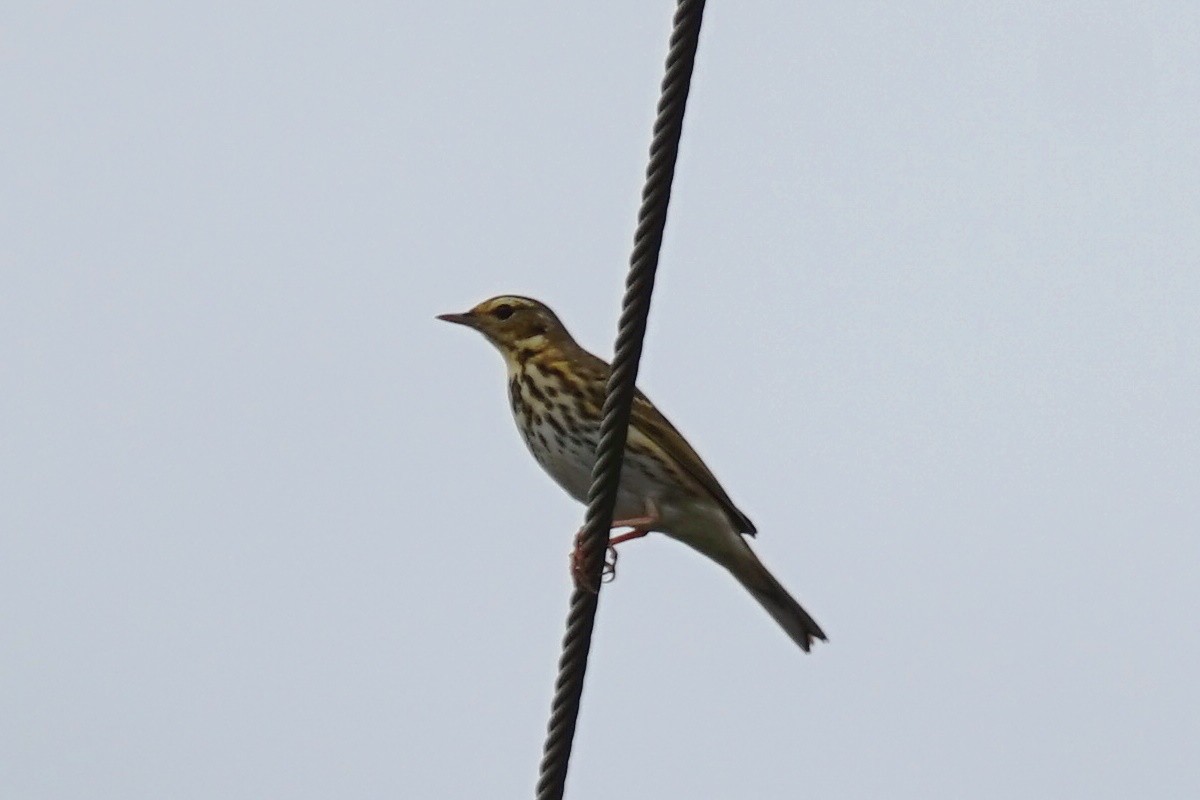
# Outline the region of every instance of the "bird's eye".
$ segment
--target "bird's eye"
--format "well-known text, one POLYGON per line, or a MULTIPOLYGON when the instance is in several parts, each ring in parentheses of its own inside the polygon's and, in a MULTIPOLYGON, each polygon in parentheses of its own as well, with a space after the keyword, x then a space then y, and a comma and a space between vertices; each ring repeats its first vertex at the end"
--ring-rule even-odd
POLYGON ((498 320, 505 320, 512 316, 513 312, 513 308, 509 305, 505 304, 495 308, 492 313, 498 320))

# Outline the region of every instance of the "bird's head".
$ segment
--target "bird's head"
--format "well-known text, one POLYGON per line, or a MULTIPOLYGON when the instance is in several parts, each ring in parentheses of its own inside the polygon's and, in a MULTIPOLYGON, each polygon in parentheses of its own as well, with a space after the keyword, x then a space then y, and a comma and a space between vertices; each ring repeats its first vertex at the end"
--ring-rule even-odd
POLYGON ((553 311, 539 301, 526 297, 511 295, 502 295, 483 301, 465 313, 454 313, 439 315, 437 319, 467 326, 481 333, 505 355, 510 356, 521 350, 539 351, 548 346, 572 341, 566 330, 553 311))

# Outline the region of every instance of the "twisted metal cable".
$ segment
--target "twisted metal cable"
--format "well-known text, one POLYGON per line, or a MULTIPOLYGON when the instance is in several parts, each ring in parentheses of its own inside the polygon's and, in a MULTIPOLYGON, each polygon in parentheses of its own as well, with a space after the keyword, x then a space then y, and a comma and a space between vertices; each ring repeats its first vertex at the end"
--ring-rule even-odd
POLYGON ((583 574, 596 591, 576 588, 572 595, 537 791, 537 800, 562 800, 598 602, 604 558, 615 506, 636 379, 668 209, 683 122, 705 4, 704 0, 678 0, 651 145, 648 165, 610 377, 608 381, 583 535, 583 574))

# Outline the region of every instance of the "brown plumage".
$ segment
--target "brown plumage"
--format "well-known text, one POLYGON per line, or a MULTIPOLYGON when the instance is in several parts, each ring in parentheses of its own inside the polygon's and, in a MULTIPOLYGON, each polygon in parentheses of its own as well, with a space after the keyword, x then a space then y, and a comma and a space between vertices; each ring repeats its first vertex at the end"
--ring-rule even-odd
MULTIPOLYGON (((640 391, 635 395, 613 527, 630 527, 634 530, 610 541, 614 543, 659 531, 692 547, 728 569, 806 652, 814 639, 827 638, 818 625, 764 567, 742 536, 756 534, 755 525, 738 509, 699 455, 658 409, 640 391)), ((528 297, 504 295, 487 300, 465 313, 440 315, 439 319, 469 326, 484 335, 503 354, 508 370, 510 403, 519 429, 532 454, 552 478, 577 501, 586 502, 610 365, 578 345, 551 309, 528 297)))

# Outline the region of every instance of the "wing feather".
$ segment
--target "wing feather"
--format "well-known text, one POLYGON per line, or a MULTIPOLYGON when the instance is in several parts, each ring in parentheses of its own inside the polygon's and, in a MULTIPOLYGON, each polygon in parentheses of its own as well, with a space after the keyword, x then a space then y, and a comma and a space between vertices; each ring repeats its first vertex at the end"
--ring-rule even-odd
MULTIPOLYGON (((750 519, 736 507, 711 471, 682 435, 641 391, 637 389, 631 411, 630 437, 639 434, 644 443, 655 449, 695 483, 700 490, 710 496, 724 511, 738 532, 754 536, 758 532, 750 519)), ((597 387, 598 393, 594 400, 598 411, 603 402, 603 388, 612 370, 608 363, 569 340, 569 352, 565 353, 574 372, 588 378, 588 382, 597 387)))
POLYGON ((757 534, 756 528, 746 515, 737 508, 711 471, 682 435, 650 401, 638 390, 634 400, 631 419, 631 433, 635 430, 641 433, 650 444, 688 476, 723 509, 739 532, 751 535, 757 534))

